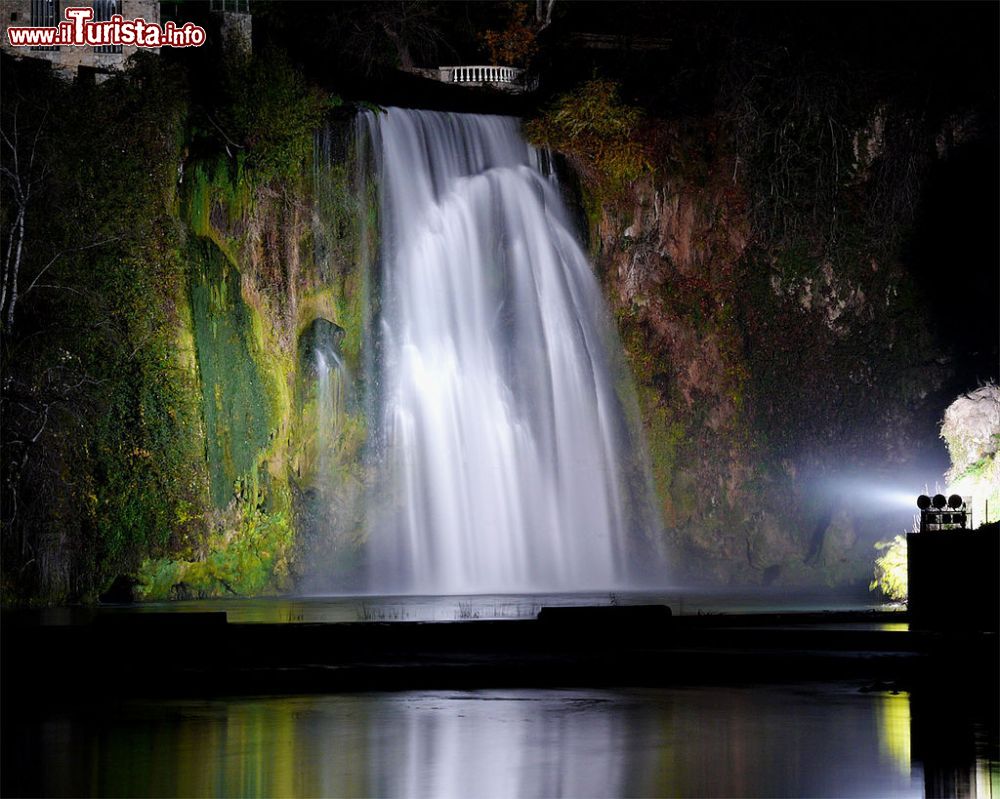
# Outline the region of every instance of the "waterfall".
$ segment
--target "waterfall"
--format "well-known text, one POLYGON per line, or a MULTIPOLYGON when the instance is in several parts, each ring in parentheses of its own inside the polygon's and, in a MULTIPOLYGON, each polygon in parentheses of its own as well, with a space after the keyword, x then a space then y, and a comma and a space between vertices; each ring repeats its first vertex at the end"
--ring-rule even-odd
POLYGON ((379 310, 371 385, 378 386, 375 406, 381 490, 373 493, 368 514, 371 588, 382 592, 455 593, 608 589, 631 584, 634 541, 653 540, 656 526, 640 439, 628 424, 629 380, 621 362, 621 347, 554 176, 544 171, 541 155, 525 143, 515 118, 396 109, 363 115, 361 129, 378 189, 379 238, 373 306, 379 310))
POLYGON ((315 351, 317 381, 316 386, 316 418, 318 461, 318 471, 321 476, 319 486, 321 490, 327 487, 331 479, 331 450, 336 446, 337 426, 343 407, 343 398, 342 361, 331 351, 317 347, 315 351))

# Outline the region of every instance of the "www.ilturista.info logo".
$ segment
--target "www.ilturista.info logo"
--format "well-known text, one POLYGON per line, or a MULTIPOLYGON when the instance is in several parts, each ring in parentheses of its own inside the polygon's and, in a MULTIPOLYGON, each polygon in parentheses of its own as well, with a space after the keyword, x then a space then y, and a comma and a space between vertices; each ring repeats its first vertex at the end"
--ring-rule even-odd
POLYGON ((146 22, 143 18, 125 19, 119 14, 112 15, 108 21, 91 22, 94 11, 92 7, 70 7, 65 10, 65 20, 59 22, 56 27, 12 26, 8 28, 9 43, 15 47, 62 46, 91 46, 124 45, 145 48, 202 46, 207 38, 203 27, 188 22, 178 26, 171 20, 162 25, 146 22))

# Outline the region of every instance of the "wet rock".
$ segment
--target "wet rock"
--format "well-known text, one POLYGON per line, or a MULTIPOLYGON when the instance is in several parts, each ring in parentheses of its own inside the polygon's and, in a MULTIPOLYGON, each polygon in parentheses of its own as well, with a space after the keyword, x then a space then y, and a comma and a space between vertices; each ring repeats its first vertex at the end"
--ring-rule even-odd
POLYGON ((299 337, 298 350, 299 363, 304 373, 315 374, 321 357, 328 367, 342 363, 340 346, 345 334, 345 330, 329 320, 318 316, 308 325, 299 337))
POLYGON ((182 600, 188 600, 196 598, 196 595, 192 587, 187 583, 182 581, 171 586, 170 593, 170 599, 175 601, 182 600))
POLYGON ((99 596, 99 601, 103 604, 121 604, 130 603, 135 601, 135 588, 139 582, 134 577, 127 575, 119 575, 114 580, 106 591, 99 596))

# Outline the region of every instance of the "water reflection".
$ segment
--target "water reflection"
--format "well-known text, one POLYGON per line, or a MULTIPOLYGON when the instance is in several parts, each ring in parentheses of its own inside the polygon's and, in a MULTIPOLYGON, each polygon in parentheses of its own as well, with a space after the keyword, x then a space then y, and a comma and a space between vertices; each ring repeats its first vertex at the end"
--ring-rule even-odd
POLYGON ((715 688, 627 691, 478 691, 133 703, 92 713, 56 714, 18 726, 17 737, 6 736, 4 794, 147 796, 422 796, 426 797, 703 795, 718 796, 923 796, 925 771, 941 789, 962 786, 962 795, 990 795, 997 772, 969 749, 962 760, 943 764, 934 759, 934 729, 921 730, 915 737, 924 747, 920 760, 911 760, 911 704, 908 695, 864 694, 849 686, 777 688, 715 688))
POLYGON ((892 762, 901 773, 906 774, 910 772, 911 764, 911 730, 910 697, 903 693, 882 693, 877 696, 875 707, 877 721, 880 731, 878 742, 880 753, 884 759, 892 762))

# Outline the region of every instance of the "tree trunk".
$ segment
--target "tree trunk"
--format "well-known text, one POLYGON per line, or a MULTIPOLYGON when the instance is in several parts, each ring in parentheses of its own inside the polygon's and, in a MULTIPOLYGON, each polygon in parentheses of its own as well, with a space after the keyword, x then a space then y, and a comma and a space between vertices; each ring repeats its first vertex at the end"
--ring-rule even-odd
MULTIPOLYGON (((8 248, 8 255, 4 278, 3 295, 2 299, 6 302, 8 290, 10 292, 6 319, 4 327, 8 332, 12 327, 14 318, 14 311, 18 296, 18 276, 22 253, 25 225, 25 216, 27 197, 25 197, 19 208, 17 219, 15 224, 17 243, 12 260, 9 256, 10 246, 8 248)), ((5 306, 0 302, 0 312, 5 306)))

